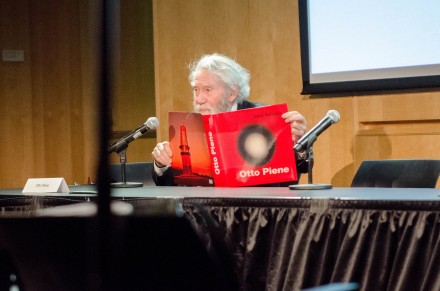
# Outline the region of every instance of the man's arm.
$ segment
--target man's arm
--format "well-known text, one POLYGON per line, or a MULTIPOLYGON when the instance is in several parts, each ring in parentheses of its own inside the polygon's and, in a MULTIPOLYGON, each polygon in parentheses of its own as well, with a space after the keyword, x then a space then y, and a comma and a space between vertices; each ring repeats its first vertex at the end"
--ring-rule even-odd
POLYGON ((174 186, 174 180, 173 174, 171 169, 172 155, 172 151, 168 141, 164 141, 166 142, 158 143, 152 152, 152 157, 154 161, 153 179, 156 185, 161 186, 174 186))
POLYGON ((156 164, 154 162, 154 168, 155 168, 152 175, 153 179, 154 183, 155 181, 156 186, 175 186, 174 179, 172 171, 170 167, 158 168, 156 164), (157 172, 156 169, 160 169, 157 172))

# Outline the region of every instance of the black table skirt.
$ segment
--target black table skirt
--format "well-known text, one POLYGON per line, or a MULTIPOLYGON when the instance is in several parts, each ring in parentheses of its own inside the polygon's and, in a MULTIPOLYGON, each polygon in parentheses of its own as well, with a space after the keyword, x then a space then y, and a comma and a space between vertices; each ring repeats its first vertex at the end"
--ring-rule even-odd
MULTIPOLYGON (((371 202, 356 202, 357 209, 342 201, 337 205, 329 205, 325 202, 320 201, 321 206, 311 206, 311 201, 295 201, 295 207, 284 207, 279 205, 272 207, 263 207, 256 205, 227 206, 224 200, 184 200, 184 208, 200 234, 205 236, 209 233, 198 205, 203 205, 217 223, 220 232, 230 249, 242 290, 296 290, 336 282, 357 282, 360 290, 440 290, 440 220, 437 202, 423 203, 424 207, 432 210, 411 210, 417 202, 401 202, 401 209, 371 209, 371 202)), ((395 208, 397 203, 391 203, 395 208)))

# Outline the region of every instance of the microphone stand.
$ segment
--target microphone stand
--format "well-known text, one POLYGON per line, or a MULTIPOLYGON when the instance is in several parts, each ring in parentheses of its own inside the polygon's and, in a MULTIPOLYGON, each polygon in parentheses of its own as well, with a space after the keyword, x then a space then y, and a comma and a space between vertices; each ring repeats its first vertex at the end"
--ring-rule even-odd
POLYGON ((119 155, 120 159, 121 171, 121 182, 111 183, 111 187, 120 188, 128 188, 139 187, 143 187, 143 183, 139 182, 127 182, 126 179, 126 152, 128 145, 124 138, 117 142, 117 149, 115 152, 119 155))
POLYGON ((312 137, 310 140, 305 151, 306 159, 307 164, 308 162, 308 184, 289 185, 289 189, 292 190, 314 190, 331 189, 333 185, 329 184, 314 184, 313 181, 313 174, 312 170, 314 165, 314 160, 313 147, 310 145, 316 140, 316 136, 314 139, 312 137))

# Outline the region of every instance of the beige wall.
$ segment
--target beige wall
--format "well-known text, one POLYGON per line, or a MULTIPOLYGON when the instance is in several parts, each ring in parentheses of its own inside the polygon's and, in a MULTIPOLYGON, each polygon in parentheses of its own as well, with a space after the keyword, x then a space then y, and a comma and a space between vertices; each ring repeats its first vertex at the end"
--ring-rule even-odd
MULTIPOLYGON (((99 43, 99 1, 87 0, 0 0, 0 50, 24 50, 25 62, 0 62, 0 136, 2 147, 0 154, 0 188, 23 187, 29 177, 64 177, 68 183, 86 183, 89 177, 95 182, 99 133, 98 124, 99 117, 97 89, 98 63, 97 47, 99 43)), ((117 136, 126 133, 146 121, 147 117, 155 115, 153 52, 151 2, 142 0, 130 1, 121 1, 120 40, 119 44, 114 99, 112 103, 113 133, 117 136)), ((142 138, 131 144, 127 151, 127 161, 151 161, 150 153, 157 140, 153 138, 142 138)), ((112 162, 120 161, 116 154, 111 154, 108 159, 112 162)))
MULTIPOLYGON (((331 183, 335 186, 349 186, 355 170, 363 159, 392 158, 440 158, 440 90, 421 92, 404 91, 385 94, 374 94, 354 96, 321 96, 317 98, 301 95, 300 52, 297 1, 239 0, 206 1, 202 0, 152 0, 153 7, 148 0, 121 1, 120 55, 117 65, 116 93, 112 105, 113 130, 115 134, 131 130, 151 116, 158 116, 160 122, 159 141, 167 138, 167 112, 171 110, 191 110, 191 92, 187 80, 187 64, 204 53, 220 52, 230 55, 251 71, 251 99, 269 104, 286 102, 291 110, 299 110, 308 118, 310 128, 324 116, 329 109, 337 109, 341 115, 341 121, 321 135, 315 145, 314 183, 331 183), (154 32, 154 56, 153 51, 153 28, 154 32)), ((25 50, 25 61, 17 63, 0 62, 0 136, 2 147, 0 154, 0 188, 23 187, 28 177, 65 177, 68 183, 85 183, 88 177, 95 178, 97 142, 97 86, 96 47, 98 43, 96 1, 86 0, 0 0, 0 48, 25 50)), ((156 140, 151 137, 132 142, 127 152, 128 161, 148 161, 156 140)), ((113 162, 119 159, 113 154, 108 157, 113 162)))
POLYGON ((0 157, 0 187, 22 187, 29 177, 55 177, 62 176, 73 182, 85 175, 91 175, 87 159, 93 156, 94 147, 89 146, 88 132, 94 113, 88 109, 94 106, 93 101, 84 94, 88 91, 82 86, 87 73, 81 66, 86 57, 79 48, 83 37, 80 32, 79 1, 56 1, 0 0, 1 36, 1 49, 24 50, 24 62, 1 62, 0 67, 1 82, 0 91, 1 96, 0 105, 0 135, 2 146, 0 157))

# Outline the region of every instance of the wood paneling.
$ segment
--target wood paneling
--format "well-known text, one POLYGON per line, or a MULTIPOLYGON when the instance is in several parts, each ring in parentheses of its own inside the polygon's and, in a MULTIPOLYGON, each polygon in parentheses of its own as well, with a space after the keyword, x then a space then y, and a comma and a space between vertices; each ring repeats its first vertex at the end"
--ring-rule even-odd
MULTIPOLYGON (((96 177, 96 169, 99 131, 98 124, 98 64, 100 59, 98 49, 100 38, 99 26, 100 16, 99 1, 81 0, 43 0, 39 1, 23 0, 0 0, 0 39, 1 49, 25 50, 25 62, 0 62, 0 135, 3 146, 0 155, 0 187, 23 187, 29 177, 64 177, 68 184, 87 182, 89 177, 94 181, 96 177)), ((121 19, 118 67, 115 97, 112 104, 114 130, 127 131, 135 128, 155 113, 151 1, 136 0, 132 1, 121 1, 121 19)), ((138 142, 127 150, 128 162, 151 160, 150 154, 156 140, 149 138, 138 142)), ((112 155, 110 161, 120 161, 112 155)))
POLYGON ((34 153, 32 147, 33 140, 32 119, 33 106, 31 97, 32 93, 29 28, 30 23, 29 16, 29 6, 27 0, 12 1, 0 0, 0 38, 1 50, 7 49, 12 50, 24 50, 24 62, 0 62, 0 141, 2 145, 2 149, 0 152, 0 186, 5 187, 12 184, 17 178, 21 184, 25 176, 33 166, 34 153))
MULTIPOLYGON (((116 73, 117 78, 115 99, 112 104, 112 119, 113 123, 112 127, 113 131, 130 131, 136 128, 150 117, 156 116, 155 100, 154 79, 153 37, 152 16, 152 6, 151 1, 139 0, 134 1, 120 1, 120 9, 121 13, 120 24, 120 39, 119 56, 116 73)), ((156 143, 156 138, 142 138, 130 144, 126 152, 127 162, 139 162, 151 160, 151 152, 156 143)), ((110 162, 119 162, 119 157, 115 154, 110 154, 110 162)))
POLYGON ((79 21, 79 9, 78 2, 66 0, 57 2, 46 0, 44 1, 29 1, 30 37, 30 51, 32 94, 31 102, 33 109, 31 116, 33 137, 29 150, 34 152, 33 161, 36 176, 63 177, 70 181, 74 178, 73 171, 82 169, 83 140, 84 136, 82 129, 83 120, 81 114, 82 105, 81 82, 81 56, 78 46, 80 38, 79 21))
POLYGON ((2 167, 1 186, 23 186, 28 177, 53 177, 64 176, 68 181, 76 180, 75 171, 83 170, 83 161, 82 156, 84 149, 82 142, 85 137, 82 128, 81 70, 80 51, 78 47, 80 38, 79 27, 79 9, 77 1, 49 1, 1 1, 2 29, 11 36, 6 37, 2 34, 2 49, 15 49, 24 50, 26 61, 17 63, 2 62, 2 80, 6 80, 2 89, 2 123, 3 137, 9 137, 5 141, 9 147, 1 153, 2 167))

